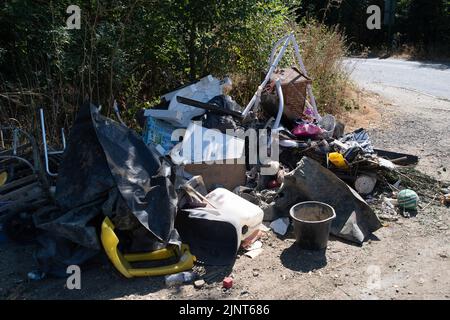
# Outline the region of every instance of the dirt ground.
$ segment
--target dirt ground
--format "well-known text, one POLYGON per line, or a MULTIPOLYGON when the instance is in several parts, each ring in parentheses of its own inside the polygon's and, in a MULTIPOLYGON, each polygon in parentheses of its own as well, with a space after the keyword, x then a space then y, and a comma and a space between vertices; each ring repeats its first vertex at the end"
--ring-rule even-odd
MULTIPOLYGON (((240 254, 232 267, 215 269, 220 274, 215 281, 208 283, 201 289, 195 289, 192 284, 169 289, 165 286, 163 277, 151 278, 125 279, 118 274, 103 256, 97 262, 82 269, 80 290, 70 290, 65 287, 66 279, 47 279, 31 282, 27 278, 27 272, 33 269, 32 246, 0 245, 0 298, 5 299, 235 299, 430 299, 450 299, 450 209, 428 199, 423 199, 422 208, 415 217, 405 218, 400 215, 396 221, 384 221, 384 227, 374 233, 370 240, 358 246, 331 237, 327 251, 321 252, 300 250, 295 244, 292 232, 281 238, 269 231, 262 239, 264 252, 254 259, 240 254), (233 276, 235 285, 229 290, 222 289, 222 277, 229 274, 233 276)), ((348 116, 348 128, 368 127, 373 144, 378 148, 415 154, 421 157, 418 169, 440 180, 450 181, 448 174, 450 169, 450 103, 445 101, 434 101, 428 96, 415 96, 410 91, 398 99, 398 92, 386 92, 384 98, 374 95, 361 94, 364 107, 348 116), (390 94, 395 95, 397 104, 388 98, 390 94)))

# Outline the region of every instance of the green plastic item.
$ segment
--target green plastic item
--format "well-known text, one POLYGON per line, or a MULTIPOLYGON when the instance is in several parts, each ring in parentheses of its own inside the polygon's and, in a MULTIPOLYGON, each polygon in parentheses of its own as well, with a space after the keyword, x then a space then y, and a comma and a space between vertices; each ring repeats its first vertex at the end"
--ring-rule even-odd
POLYGON ((419 197, 415 191, 409 189, 405 189, 400 191, 397 198, 399 207, 406 210, 413 210, 417 209, 418 201, 419 201, 419 197))

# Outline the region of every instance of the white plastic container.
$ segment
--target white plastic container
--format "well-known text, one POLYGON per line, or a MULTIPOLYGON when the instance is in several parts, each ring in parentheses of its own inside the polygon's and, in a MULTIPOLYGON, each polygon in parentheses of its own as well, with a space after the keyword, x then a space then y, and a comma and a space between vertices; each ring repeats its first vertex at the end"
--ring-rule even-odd
POLYGON ((206 197, 211 204, 215 206, 222 215, 236 217, 240 223, 241 229, 241 237, 239 243, 243 241, 248 237, 258 230, 263 220, 264 213, 262 209, 232 192, 223 188, 217 188, 208 194, 206 197))

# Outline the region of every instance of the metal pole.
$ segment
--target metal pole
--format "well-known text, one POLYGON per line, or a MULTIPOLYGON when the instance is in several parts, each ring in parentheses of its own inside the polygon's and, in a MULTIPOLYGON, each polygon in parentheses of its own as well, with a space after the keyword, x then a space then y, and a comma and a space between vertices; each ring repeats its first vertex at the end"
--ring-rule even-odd
POLYGON ((41 107, 40 112, 40 120, 41 124, 42 138, 44 149, 44 155, 46 172, 51 176, 57 176, 57 174, 51 172, 49 168, 48 149, 46 137, 46 133, 45 126, 43 109, 41 107))
POLYGON ((5 149, 4 138, 3 134, 3 130, 1 128, 0 131, 0 137, 1 145, 2 149, 5 149))
POLYGON ((122 119, 120 115, 120 113, 117 102, 114 98, 113 109, 119 121, 122 125, 126 126, 122 119))
POLYGON ((281 84, 279 77, 275 82, 277 94, 278 94, 279 102, 279 108, 278 113, 273 126, 273 129, 277 129, 280 125, 280 123, 284 108, 284 99, 281 84))
POLYGON ((271 64, 269 69, 264 80, 258 88, 257 92, 254 95, 242 113, 242 114, 244 118, 246 117, 248 113, 254 105, 260 95, 262 90, 266 85, 282 57, 290 41, 290 37, 286 36, 278 41, 274 47, 272 51, 276 50, 276 47, 281 43, 283 39, 286 39, 283 45, 272 64, 271 64))
MULTIPOLYGON (((304 65, 302 58, 300 54, 299 47, 295 38, 294 33, 291 33, 292 43, 293 41, 294 51, 296 56, 300 67, 305 76, 308 76, 307 71, 304 65)), ((309 83, 307 86, 308 94, 311 100, 311 103, 315 118, 319 121, 321 120, 321 117, 318 111, 315 98, 312 89, 312 87, 309 83)), ((308 103, 306 96, 304 100, 308 103)))
POLYGON ((17 155, 17 141, 18 139, 17 130, 15 127, 13 130, 13 155, 17 155))
MULTIPOLYGON (((295 54, 299 64, 301 70, 307 77, 307 72, 300 54, 299 48, 297 43, 295 39, 294 32, 291 32, 289 35, 285 36, 276 42, 272 50, 269 61, 269 69, 264 80, 258 88, 256 92, 242 113, 243 118, 245 118, 254 105, 258 103, 257 102, 263 89, 269 80, 272 74, 280 61, 286 50, 290 42, 292 42, 294 48, 295 54), (277 48, 284 40, 284 44, 274 59, 275 53, 277 48)), ((312 86, 308 84, 307 87, 307 92, 311 102, 310 104, 305 96, 306 103, 310 107, 312 106, 315 118, 320 121, 321 117, 318 112, 315 98, 312 90, 312 86)))
POLYGON ((64 152, 66 148, 66 144, 65 133, 64 128, 61 128, 61 136, 63 148, 63 150, 64 152))

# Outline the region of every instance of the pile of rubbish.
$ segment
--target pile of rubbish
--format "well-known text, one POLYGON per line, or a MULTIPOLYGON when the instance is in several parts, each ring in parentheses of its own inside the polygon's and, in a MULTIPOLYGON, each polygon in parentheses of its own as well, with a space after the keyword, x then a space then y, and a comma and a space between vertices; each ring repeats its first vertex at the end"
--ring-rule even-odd
MULTIPOLYGON (((70 132, 67 143, 62 131, 62 150, 54 150, 47 145, 44 118, 41 110, 42 148, 38 147, 34 138, 14 127, 2 127, 0 162, 0 211, 2 235, 17 241, 37 240, 39 246, 35 256, 39 269, 29 274, 32 279, 41 279, 47 275, 66 276, 66 266, 82 264, 104 252, 117 270, 125 277, 172 275, 167 277, 167 284, 196 280, 189 271, 196 265, 224 266, 233 264, 240 249, 253 259, 263 251, 262 235, 271 229, 281 236, 286 235, 293 220, 297 239, 306 248, 325 249, 328 234, 360 245, 383 225, 368 203, 385 172, 395 171, 398 166, 416 164, 418 157, 375 149, 366 130, 362 129, 344 134, 345 125, 339 122, 331 115, 322 116, 318 113, 311 85, 295 40, 292 34, 280 39, 272 51, 267 75, 246 107, 242 109, 228 94, 232 85, 230 78, 218 79, 211 75, 162 96, 160 104, 139 114, 144 134, 140 135, 124 125, 119 116, 118 122, 101 115, 101 109, 89 103, 82 106, 70 132), (291 43, 298 61, 298 67, 282 69, 276 66, 291 43), (4 134, 8 129, 12 138, 5 143, 4 134), (22 141, 19 132, 29 141, 22 141)), ((399 190, 396 201, 387 200, 389 208, 416 209, 419 198, 412 190, 399 190)), ((233 278, 225 278, 224 287, 232 287, 233 278)))

